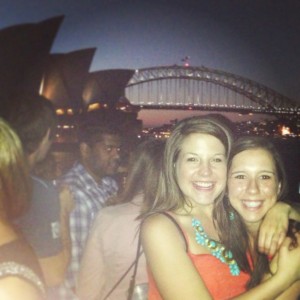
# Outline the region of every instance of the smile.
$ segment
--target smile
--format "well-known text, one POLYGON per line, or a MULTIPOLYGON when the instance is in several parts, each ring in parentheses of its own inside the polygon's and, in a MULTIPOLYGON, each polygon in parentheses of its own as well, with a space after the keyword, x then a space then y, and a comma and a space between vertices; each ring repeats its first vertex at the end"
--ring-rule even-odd
POLYGON ((243 205, 247 208, 258 208, 262 206, 263 202, 264 201, 251 201, 245 200, 241 202, 243 203, 243 205))
POLYGON ((211 189, 213 187, 213 183, 211 182, 193 182, 193 185, 198 188, 205 189, 211 189))

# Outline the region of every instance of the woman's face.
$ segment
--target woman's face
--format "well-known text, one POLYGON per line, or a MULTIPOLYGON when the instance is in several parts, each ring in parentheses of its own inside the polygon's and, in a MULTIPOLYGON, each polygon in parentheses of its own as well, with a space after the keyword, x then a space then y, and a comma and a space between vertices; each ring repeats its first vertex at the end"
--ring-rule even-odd
POLYGON ((195 133, 189 135, 184 139, 178 159, 176 163, 176 175, 179 186, 185 197, 195 205, 199 204, 204 205, 211 205, 224 189, 226 184, 227 161, 225 153, 225 148, 219 139, 211 135, 205 134, 195 133))
POLYGON ((243 218, 247 225, 251 225, 255 224, 259 225, 266 213, 276 202, 280 187, 274 161, 271 154, 266 150, 257 148, 259 149, 251 149, 241 152, 234 157, 228 175, 228 194, 231 204, 243 218))

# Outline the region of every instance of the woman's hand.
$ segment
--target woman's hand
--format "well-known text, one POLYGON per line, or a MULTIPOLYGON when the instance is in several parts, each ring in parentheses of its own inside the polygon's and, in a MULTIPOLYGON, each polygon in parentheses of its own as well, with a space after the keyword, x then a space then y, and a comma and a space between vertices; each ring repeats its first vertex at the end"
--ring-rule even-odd
POLYGON ((289 279, 291 284, 296 281, 300 279, 300 234, 296 234, 297 241, 298 245, 296 246, 295 247, 295 243, 292 242, 292 239, 288 237, 284 239, 284 241, 281 246, 278 253, 278 262, 277 266, 276 275, 277 275, 281 274, 285 279, 289 279))
POLYGON ((276 252, 280 246, 283 242, 287 232, 288 226, 289 217, 291 212, 291 207, 289 204, 282 202, 277 202, 266 214, 262 223, 260 227, 259 233, 258 244, 259 251, 273 257, 276 252))

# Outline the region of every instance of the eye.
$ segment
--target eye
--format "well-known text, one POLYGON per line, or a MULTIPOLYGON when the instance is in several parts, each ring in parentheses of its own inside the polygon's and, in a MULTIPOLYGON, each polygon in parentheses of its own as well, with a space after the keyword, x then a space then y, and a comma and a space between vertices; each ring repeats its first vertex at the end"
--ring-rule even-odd
POLYGON ((120 147, 106 146, 106 151, 109 153, 113 151, 115 149, 116 152, 120 152, 121 150, 121 148, 120 147))
POLYGON ((217 158, 213 158, 213 162, 219 163, 224 161, 223 160, 223 159, 219 157, 215 157, 217 158))
POLYGON ((239 180, 244 179, 246 178, 246 176, 242 174, 238 174, 232 177, 235 179, 241 179, 239 180))
POLYGON ((262 178, 260 179, 267 180, 271 179, 271 176, 269 175, 264 174, 260 176, 262 178))
POLYGON ((189 162, 198 162, 199 160, 195 157, 188 157, 187 160, 189 162))
POLYGON ((215 156, 217 157, 213 157, 211 161, 214 163, 219 163, 217 164, 221 163, 224 163, 226 161, 225 157, 221 156, 215 156))

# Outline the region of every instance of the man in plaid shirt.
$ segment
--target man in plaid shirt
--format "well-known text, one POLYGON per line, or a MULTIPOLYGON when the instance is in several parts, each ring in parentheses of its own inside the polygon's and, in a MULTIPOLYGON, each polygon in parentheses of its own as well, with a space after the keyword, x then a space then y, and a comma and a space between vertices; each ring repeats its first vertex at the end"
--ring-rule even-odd
POLYGON ((115 174, 119 165, 121 140, 119 131, 115 128, 108 125, 96 126, 91 126, 87 125, 79 131, 79 141, 80 159, 59 181, 60 185, 68 188, 74 200, 74 209, 70 215, 70 232, 72 244, 71 255, 71 259, 66 276, 65 281, 60 289, 60 299, 77 299, 74 293, 76 283, 76 279, 79 269, 82 254, 93 219, 99 210, 104 206, 107 199, 117 193, 118 189, 116 181, 110 176, 115 174))

